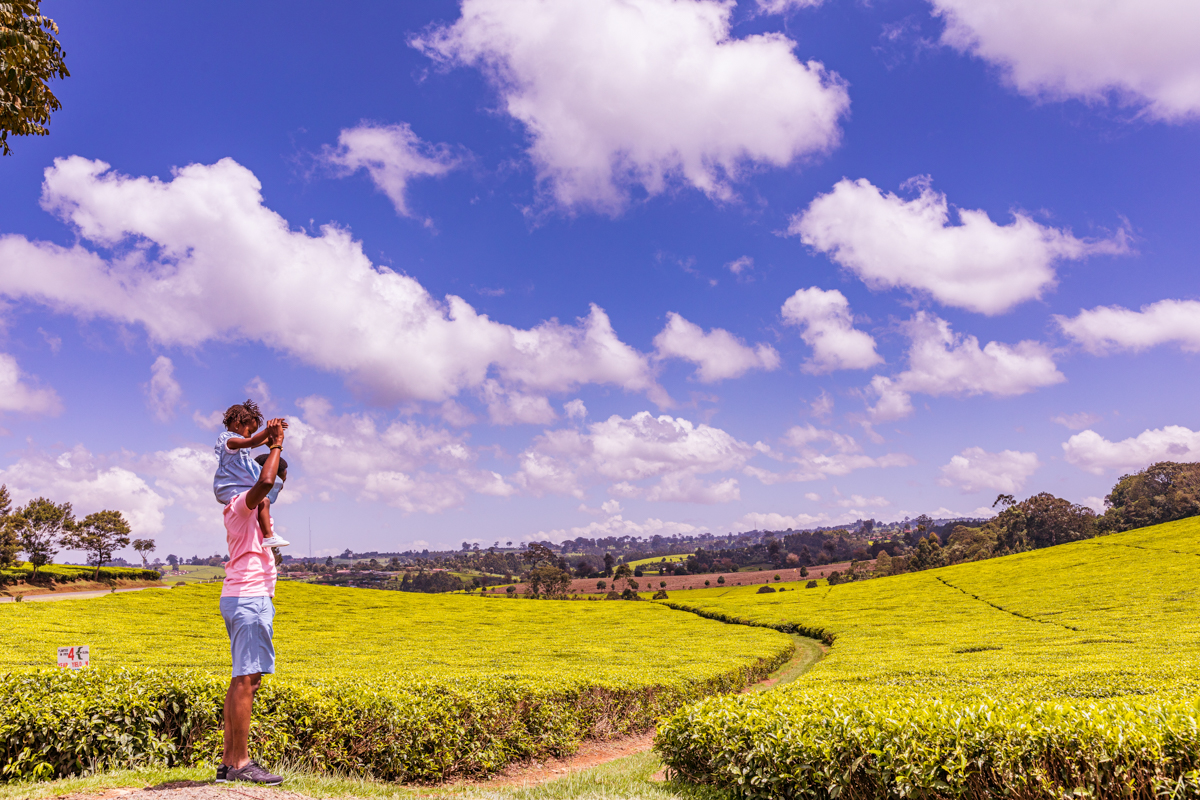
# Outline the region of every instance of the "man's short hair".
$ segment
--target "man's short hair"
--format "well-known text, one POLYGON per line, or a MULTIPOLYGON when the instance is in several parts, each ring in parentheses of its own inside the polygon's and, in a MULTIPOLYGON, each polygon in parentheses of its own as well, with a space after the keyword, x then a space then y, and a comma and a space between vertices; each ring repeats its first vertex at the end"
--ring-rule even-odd
MULTIPOLYGON (((286 476, 287 468, 288 466, 286 461, 281 455, 279 459, 279 464, 277 474, 286 476)), ((255 460, 261 467, 266 465, 265 464, 269 454, 261 454, 255 457, 255 460)))

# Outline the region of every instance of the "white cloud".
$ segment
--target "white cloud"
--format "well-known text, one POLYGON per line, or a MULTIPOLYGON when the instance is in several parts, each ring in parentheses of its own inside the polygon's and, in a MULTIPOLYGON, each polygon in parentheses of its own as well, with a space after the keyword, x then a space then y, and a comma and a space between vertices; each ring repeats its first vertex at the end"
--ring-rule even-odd
POLYGON ((695 533, 700 530, 696 526, 686 523, 649 518, 640 523, 626 519, 620 515, 614 515, 603 521, 593 522, 585 526, 544 530, 522 537, 526 541, 546 541, 559 542, 580 537, 593 538, 616 536, 635 536, 645 538, 656 536, 668 536, 695 533))
POLYGON ((1128 250, 1123 232, 1113 239, 1092 242, 1075 238, 1070 232, 1041 225, 1022 212, 1014 212, 1014 222, 1004 226, 992 222, 985 211, 957 209, 959 225, 950 225, 950 208, 944 194, 934 191, 925 177, 908 182, 921 188, 919 196, 907 202, 891 192, 885 194, 865 179, 839 181, 830 193, 816 197, 805 211, 792 217, 788 232, 852 271, 872 289, 902 287, 928 294, 941 303, 991 315, 1001 313, 1026 300, 1038 298, 1055 282, 1054 262, 1064 259, 1079 259, 1094 253, 1120 253, 1128 250))
POLYGON ((216 431, 221 429, 224 416, 224 412, 220 410, 215 410, 208 414, 204 414, 198 410, 193 412, 192 420, 199 427, 206 430, 216 431))
POLYGON ((494 380, 488 380, 482 385, 481 394, 487 405, 490 419, 494 424, 502 425, 525 424, 548 424, 556 420, 557 416, 546 397, 526 394, 506 389, 494 380))
POLYGON ((840 140, 839 120, 850 104, 842 81, 816 61, 802 62, 792 53, 796 43, 777 33, 730 38, 732 3, 705 0, 464 0, 460 20, 413 40, 417 49, 447 64, 478 66, 500 93, 505 111, 525 125, 532 141, 529 152, 542 183, 562 208, 591 207, 614 214, 626 204, 632 185, 657 195, 676 179, 721 200, 733 196, 729 184, 752 165, 786 166, 801 158, 830 150, 840 140))
POLYGON ((297 401, 303 415, 291 418, 285 445, 285 455, 299 463, 300 490, 339 491, 367 501, 381 501, 406 511, 433 513, 461 505, 469 492, 508 497, 516 491, 497 473, 475 467, 476 454, 468 446, 464 435, 395 419, 381 430, 374 417, 364 414, 335 415, 329 402, 317 396, 297 401))
POLYGON ((1085 411, 1069 415, 1063 414, 1051 418, 1051 421, 1064 426, 1070 430, 1082 430, 1096 424, 1101 421, 1102 417, 1085 411))
MULTIPOLYGON (((313 367, 345 375, 350 383, 382 401, 419 400, 441 402, 464 390, 480 388, 489 376, 525 394, 564 392, 585 383, 602 383, 648 394, 656 404, 670 401, 654 380, 649 358, 618 340, 605 313, 596 306, 574 326, 551 320, 527 331, 496 323, 454 295, 437 302, 415 279, 371 263, 346 231, 330 225, 317 236, 291 229, 283 218, 264 206, 256 176, 231 160, 179 169, 170 182, 112 174, 107 164, 70 156, 47 170, 42 205, 72 223, 82 238, 117 252, 109 260, 79 244, 67 248, 14 235, 0 236, 0 292, 10 298, 31 300, 84 319, 100 317, 143 327, 158 344, 197 347, 209 341, 256 340, 313 367), (231 293, 230 285, 270 286, 270 292, 231 293)), ((0 358, 0 380, 7 362, 0 358)))
POLYGON ((1200 113, 1200 56, 1195 45, 1200 38, 1200 5, 1184 0, 1071 0, 1049 3, 1037 0, 931 0, 937 12, 947 21, 942 42, 980 57, 1002 68, 1008 81, 1024 94, 1043 99, 1079 98, 1094 102, 1113 96, 1120 102, 1142 107, 1147 117, 1178 122, 1200 113))
POLYGON ((753 369, 771 371, 778 368, 780 361, 778 354, 769 344, 761 343, 752 348, 746 345, 737 337, 723 329, 717 328, 706 333, 698 326, 674 312, 668 312, 665 328, 654 338, 655 354, 656 359, 679 358, 697 364, 696 378, 702 382, 707 383, 738 377, 753 369))
POLYGON ((803 366, 806 372, 819 374, 841 369, 865 369, 884 362, 877 352, 875 340, 865 332, 854 328, 848 301, 840 291, 812 287, 799 290, 784 303, 781 312, 785 323, 805 328, 800 337, 813 348, 813 357, 803 366))
POLYGON ((218 532, 223 530, 222 507, 215 498, 212 487, 218 459, 212 449, 189 446, 182 446, 166 451, 160 451, 136 458, 123 452, 122 459, 125 467, 151 478, 156 489, 174 505, 178 505, 194 514, 198 521, 210 529, 218 532))
POLYGON ((165 356, 159 356, 151 366, 151 380, 144 386, 147 397, 147 405, 154 417, 163 423, 169 420, 174 416, 175 409, 182 397, 182 388, 174 378, 172 360, 165 356))
POLYGON ((759 441, 754 448, 766 456, 795 465, 790 471, 779 473, 749 465, 742 471, 768 485, 781 483, 820 480, 830 476, 841 476, 858 469, 895 467, 912 465, 913 460, 905 454, 891 453, 876 457, 866 455, 853 437, 830 430, 820 429, 810 424, 789 429, 781 441, 791 454, 778 451, 759 441), (817 445, 822 442, 826 443, 823 448, 817 445))
POLYGON ((56 392, 50 388, 40 388, 27 382, 15 358, 8 354, 0 353, 0 412, 13 412, 31 414, 56 415, 62 412, 62 403, 56 392))
POLYGON ((337 148, 326 147, 323 157, 325 161, 349 174, 365 168, 376 187, 390 199, 399 216, 414 216, 407 203, 406 188, 413 178, 442 175, 455 168, 460 161, 447 144, 431 145, 419 139, 408 124, 382 125, 365 122, 356 127, 342 130, 339 135, 337 148))
POLYGON ((521 470, 512 480, 536 496, 548 493, 571 494, 582 498, 584 486, 598 482, 611 482, 610 493, 618 497, 643 497, 648 500, 715 503, 737 500, 740 492, 735 478, 708 485, 698 475, 740 469, 754 454, 753 448, 717 428, 666 415, 656 417, 645 411, 626 419, 615 415, 603 421, 590 424, 585 432, 574 429, 546 431, 520 456, 521 470), (650 479, 658 480, 648 488, 634 484, 650 479))
POLYGON ((823 2, 823 0, 756 0, 759 11, 766 14, 784 14, 803 9, 819 7, 823 2))
POLYGON ((726 268, 733 274, 739 278, 748 277, 748 273, 752 271, 754 266, 754 261, 752 257, 748 256, 742 256, 726 264, 726 268))
POLYGON ((585 403, 580 399, 576 398, 564 404, 564 412, 568 419, 582 419, 586 418, 588 412, 585 403))
POLYGON ((757 530, 774 531, 783 531, 788 529, 801 530, 824 526, 853 523, 860 516, 852 512, 832 515, 823 513, 815 515, 800 513, 788 515, 776 512, 748 512, 730 525, 731 529, 739 531, 757 530))
POLYGON ((1007 450, 996 453, 988 452, 978 447, 969 447, 950 459, 949 463, 941 467, 942 476, 938 482, 947 487, 955 486, 965 493, 971 493, 984 489, 989 489, 1010 494, 1020 491, 1026 480, 1041 466, 1036 453, 1007 450))
POLYGON ((1142 307, 1138 312, 1118 306, 1099 307, 1082 311, 1074 318, 1056 315, 1055 318, 1065 334, 1091 352, 1101 354, 1113 350, 1125 350, 1137 352, 1157 345, 1175 343, 1188 352, 1200 352, 1200 301, 1167 299, 1142 307))
POLYGON ((1114 442, 1106 439, 1090 429, 1072 436, 1062 445, 1067 462, 1094 474, 1102 475, 1110 471, 1134 472, 1160 461, 1190 462, 1200 460, 1200 432, 1178 425, 1172 425, 1158 429, 1146 430, 1137 436, 1114 442))
POLYGON ((892 503, 882 496, 867 497, 859 494, 853 494, 846 497, 842 497, 837 500, 835 504, 839 507, 848 509, 856 513, 868 508, 884 508, 890 506, 892 503))
POLYGON ((910 394, 917 393, 935 396, 947 395, 965 397, 987 394, 1003 397, 1024 394, 1038 388, 1063 382, 1065 378, 1057 369, 1049 349, 1043 344, 1029 340, 1010 345, 991 341, 981 348, 976 337, 953 333, 947 321, 920 311, 904 327, 911 341, 907 356, 909 369, 894 377, 874 376, 868 391, 878 398, 871 412, 872 421, 884 421, 902 418, 912 412, 910 394))
MULTIPOLYGON (((135 535, 141 536, 157 534, 164 530, 164 510, 172 501, 158 494, 135 472, 120 466, 110 466, 80 445, 57 455, 35 452, 26 453, 15 463, 0 471, 0 483, 7 485, 16 506, 38 496, 71 503, 77 518, 103 510, 117 510, 123 514, 135 535)), ((208 478, 211 487, 211 473, 208 478)))

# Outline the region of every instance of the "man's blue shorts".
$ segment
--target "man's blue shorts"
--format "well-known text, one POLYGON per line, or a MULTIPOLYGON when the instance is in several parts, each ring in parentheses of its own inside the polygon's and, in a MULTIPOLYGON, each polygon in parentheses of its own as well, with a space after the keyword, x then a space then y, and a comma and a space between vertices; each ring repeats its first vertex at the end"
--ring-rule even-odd
POLYGON ((275 611, 271 597, 262 596, 258 597, 221 597, 220 608, 230 640, 232 655, 232 673, 234 677, 259 673, 273 674, 275 670, 275 655, 272 638, 275 611))

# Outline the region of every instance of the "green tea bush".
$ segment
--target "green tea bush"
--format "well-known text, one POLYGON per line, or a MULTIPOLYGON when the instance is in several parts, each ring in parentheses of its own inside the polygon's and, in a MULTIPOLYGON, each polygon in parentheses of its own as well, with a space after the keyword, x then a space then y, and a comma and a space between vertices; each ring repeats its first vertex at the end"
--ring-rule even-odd
POLYGON ((1115 798, 1200 797, 1200 591, 1200 520, 1194 518, 991 560, 780 595, 759 595, 749 588, 676 595, 671 605, 709 617, 784 630, 824 632, 832 651, 800 680, 767 694, 706 700, 680 711, 660 725, 656 746, 670 769, 693 780, 714 784, 747 798, 837 797, 844 798, 922 797, 1115 798), (1133 566, 1140 579, 1128 579, 1133 566))
MULTIPOLYGON (((92 580, 95 574, 95 567, 71 565, 51 565, 40 567, 37 572, 38 579, 51 580, 56 583, 67 583, 84 580, 92 580)), ((160 580, 160 575, 156 570, 128 567, 100 567, 100 581, 126 580, 160 580)), ((34 577, 33 568, 27 563, 0 569, 0 585, 12 584, 22 581, 29 581, 34 577)))
MULTIPOLYGON (((468 597, 344 589, 287 583, 279 585, 275 626, 278 675, 266 677, 255 704, 251 752, 269 764, 281 757, 316 770, 332 770, 389 780, 421 782, 490 774, 516 759, 568 754, 585 738, 603 739, 645 730, 664 715, 710 694, 737 691, 787 661, 794 649, 791 639, 759 628, 731 628, 649 603, 501 602, 468 597), (663 653, 663 638, 690 643, 663 653)), ((29 603, 0 605, 0 670, 0 734, 0 774, 7 780, 56 777, 141 764, 214 764, 220 749, 221 704, 229 680, 229 646, 217 608, 220 586, 193 585, 168 592, 135 592, 65 603, 29 603), (92 668, 73 675, 52 669, 56 644, 90 644, 92 668)))

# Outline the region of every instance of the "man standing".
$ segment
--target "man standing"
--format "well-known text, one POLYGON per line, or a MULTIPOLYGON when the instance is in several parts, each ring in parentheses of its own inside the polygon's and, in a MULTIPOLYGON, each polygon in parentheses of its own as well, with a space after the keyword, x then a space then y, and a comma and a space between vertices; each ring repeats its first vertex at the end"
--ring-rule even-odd
POLYGON ((216 782, 241 781, 273 786, 282 783, 282 778, 267 771, 248 756, 248 739, 254 696, 261 684, 261 675, 275 673, 275 656, 273 642, 274 595, 277 572, 272 550, 263 546, 257 511, 259 505, 274 486, 284 439, 284 420, 274 419, 267 423, 267 443, 270 449, 257 481, 250 489, 234 496, 223 511, 229 557, 219 606, 231 642, 232 676, 224 707, 224 751, 216 782))

